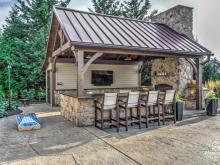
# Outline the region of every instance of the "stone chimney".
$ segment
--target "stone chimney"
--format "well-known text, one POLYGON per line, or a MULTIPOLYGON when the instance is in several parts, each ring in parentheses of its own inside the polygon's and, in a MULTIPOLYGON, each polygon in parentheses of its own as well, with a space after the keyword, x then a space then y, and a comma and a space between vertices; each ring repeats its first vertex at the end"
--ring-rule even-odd
MULTIPOLYGON (((167 84, 173 86, 174 89, 178 89, 182 91, 187 95, 188 95, 188 82, 193 79, 193 69, 191 65, 183 58, 166 58, 165 60, 159 59, 154 61, 152 65, 152 73, 151 73, 153 76, 154 71, 157 71, 159 66, 163 64, 167 69, 168 67, 169 72, 173 74, 170 75, 174 75, 176 76, 165 77, 167 78, 155 76, 152 77, 152 84, 155 85, 163 83, 163 84, 167 84)), ((185 6, 179 5, 176 6, 156 15, 150 19, 153 22, 162 23, 167 25, 173 29, 181 34, 184 34, 190 38, 193 39, 193 8, 185 6)), ((194 109, 195 104, 191 104, 189 105, 193 105, 193 106, 189 108, 187 104, 186 108, 194 109)))
POLYGON ((184 34, 190 38, 193 39, 193 8, 181 5, 178 5, 165 11, 156 15, 153 17, 151 19, 152 22, 162 23, 167 25, 178 32, 184 34))

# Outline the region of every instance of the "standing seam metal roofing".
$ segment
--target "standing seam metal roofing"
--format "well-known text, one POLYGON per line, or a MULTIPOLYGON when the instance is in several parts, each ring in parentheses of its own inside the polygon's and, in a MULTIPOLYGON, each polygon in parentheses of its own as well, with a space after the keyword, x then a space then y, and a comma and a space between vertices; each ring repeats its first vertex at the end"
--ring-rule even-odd
POLYGON ((114 48, 122 47, 132 48, 149 51, 166 52, 176 52, 185 54, 198 55, 212 55, 212 53, 201 45, 190 39, 184 35, 177 32, 170 28, 166 25, 158 23, 154 23, 131 19, 100 14, 96 13, 92 13, 59 7, 54 7, 54 12, 59 22, 66 33, 68 37, 73 44, 80 45, 89 45, 98 47, 102 46, 114 48))

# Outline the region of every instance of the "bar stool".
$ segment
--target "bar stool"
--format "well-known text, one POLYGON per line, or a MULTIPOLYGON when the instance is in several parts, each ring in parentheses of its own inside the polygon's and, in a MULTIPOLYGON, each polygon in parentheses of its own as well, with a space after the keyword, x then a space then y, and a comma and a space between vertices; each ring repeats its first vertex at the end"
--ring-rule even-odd
POLYGON ((160 101, 160 105, 162 106, 162 111, 163 121, 163 125, 165 125, 165 119, 173 119, 175 124, 176 122, 176 115, 175 100, 175 92, 176 94, 175 90, 166 90, 165 93, 164 97, 162 101, 160 101), (171 107, 171 112, 168 112, 168 107, 171 107))
POLYGON ((146 100, 142 99, 141 100, 141 107, 144 107, 145 109, 145 115, 143 115, 142 114, 141 119, 146 119, 144 120, 146 121, 142 122, 146 124, 146 128, 148 128, 149 122, 150 121, 158 121, 158 125, 160 126, 160 119, 159 102, 159 91, 151 91, 147 92, 147 98, 146 100), (156 108, 158 109, 158 113, 156 115, 155 111, 155 107, 156 108), (153 108, 153 113, 150 113, 151 108, 153 108))
POLYGON ((118 119, 113 119, 112 116, 112 111, 115 110, 117 115, 118 112, 117 109, 117 93, 105 93, 103 98, 102 101, 96 100, 95 101, 95 126, 103 130, 104 128, 104 123, 106 123, 106 122, 110 124, 110 126, 116 126, 118 131, 119 128, 118 123, 118 119), (109 113, 109 117, 108 119, 104 119, 104 112, 108 112, 109 113), (98 113, 99 111, 101 115, 100 120, 98 120, 98 113), (112 124, 112 121, 115 121, 116 123, 117 124, 112 124), (98 126, 99 123, 102 126, 98 126))
POLYGON ((126 99, 126 101, 119 99, 118 103, 119 105, 119 110, 118 108, 119 114, 119 125, 121 125, 125 127, 126 129, 127 132, 128 130, 128 125, 133 125, 134 123, 139 125, 139 128, 141 128, 141 118, 140 107, 139 100, 140 96, 140 92, 128 92, 126 99), (125 115, 124 118, 120 117, 120 113, 122 109, 125 113, 123 114, 125 115), (137 115, 135 116, 134 117, 132 109, 136 109, 137 115), (130 114, 128 118, 128 110, 130 110, 130 114), (125 123, 122 123, 123 122, 125 123))

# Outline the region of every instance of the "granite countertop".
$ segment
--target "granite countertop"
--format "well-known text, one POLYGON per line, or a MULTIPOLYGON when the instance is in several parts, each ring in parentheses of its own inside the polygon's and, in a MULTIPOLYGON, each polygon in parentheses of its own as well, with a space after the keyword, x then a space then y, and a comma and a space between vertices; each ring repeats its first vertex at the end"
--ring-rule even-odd
MULTIPOLYGON (((86 93, 82 96, 78 97, 77 92, 78 91, 64 91, 59 93, 62 94, 66 96, 77 98, 82 99, 94 99, 103 97, 104 93, 97 94, 91 93, 92 94, 86 93)), ((120 94, 120 96, 121 96, 123 97, 127 95, 123 94, 120 94)), ((146 92, 140 94, 143 95, 141 96, 146 95, 146 92)), ((163 95, 164 93, 165 92, 160 92, 160 95, 163 95)))
POLYGON ((99 98, 103 96, 103 94, 90 94, 86 93, 82 96, 78 97, 77 92, 78 91, 66 91, 64 92, 60 92, 60 94, 62 94, 66 96, 77 98, 82 99, 92 99, 99 98))

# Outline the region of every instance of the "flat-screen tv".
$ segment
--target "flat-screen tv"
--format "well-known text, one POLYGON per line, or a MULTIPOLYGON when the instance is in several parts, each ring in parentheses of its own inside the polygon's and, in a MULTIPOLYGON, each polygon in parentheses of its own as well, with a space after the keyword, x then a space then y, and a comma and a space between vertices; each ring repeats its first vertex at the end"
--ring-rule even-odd
POLYGON ((92 84, 96 86, 108 86, 112 84, 113 82, 113 71, 109 71, 97 70, 93 70, 92 73, 92 84))

